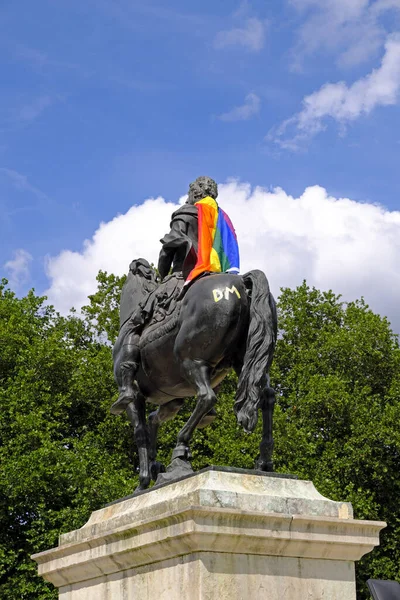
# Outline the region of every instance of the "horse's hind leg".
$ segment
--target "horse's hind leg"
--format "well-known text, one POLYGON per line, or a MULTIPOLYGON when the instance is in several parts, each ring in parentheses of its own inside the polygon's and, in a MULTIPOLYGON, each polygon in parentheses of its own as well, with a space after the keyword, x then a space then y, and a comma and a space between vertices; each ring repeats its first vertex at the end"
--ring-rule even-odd
POLYGON ((140 353, 138 344, 139 338, 138 334, 133 331, 133 325, 124 327, 126 328, 122 328, 113 349, 114 375, 119 391, 119 396, 116 402, 112 405, 110 410, 112 414, 122 414, 127 405, 133 400, 136 394, 134 387, 134 381, 138 366, 140 353))
MULTIPOLYGON (((275 402, 275 390, 268 386, 263 390, 260 407, 262 412, 262 417, 263 427, 262 440, 260 444, 260 455, 255 464, 255 469, 256 469, 268 472, 273 472, 273 467, 272 454, 274 445, 272 429, 273 425, 273 414, 275 402)), ((269 385, 269 377, 268 379, 268 383, 269 385)))
POLYGON ((171 420, 175 416, 182 406, 184 401, 183 399, 174 399, 160 407, 149 415, 148 420, 149 442, 150 440, 149 454, 150 470, 151 478, 156 481, 158 474, 165 471, 165 466, 156 461, 157 447, 157 442, 158 430, 161 423, 171 420))
POLYGON ((133 427, 135 440, 138 449, 139 461, 139 485, 136 490, 137 491, 143 490, 148 488, 151 479, 150 475, 149 458, 149 437, 146 423, 145 398, 138 392, 135 399, 126 406, 126 410, 127 416, 133 427))
POLYGON ((184 359, 182 363, 182 372, 187 381, 194 385, 197 395, 197 402, 194 411, 187 422, 178 434, 177 443, 172 455, 172 459, 179 458, 186 460, 190 458, 189 444, 195 429, 206 415, 211 411, 216 402, 216 396, 210 384, 209 367, 205 361, 201 360, 184 359))

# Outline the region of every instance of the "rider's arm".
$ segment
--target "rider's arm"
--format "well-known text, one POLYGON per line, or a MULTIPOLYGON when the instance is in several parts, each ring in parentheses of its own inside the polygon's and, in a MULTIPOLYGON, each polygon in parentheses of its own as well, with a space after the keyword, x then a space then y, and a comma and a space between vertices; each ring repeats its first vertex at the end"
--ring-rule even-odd
POLYGON ((171 252, 167 252, 167 250, 163 247, 160 252, 159 256, 158 267, 158 271, 161 279, 164 279, 168 274, 170 270, 172 265, 173 255, 171 252))
POLYGON ((187 230, 187 217, 180 214, 179 210, 174 213, 172 220, 170 233, 165 236, 161 241, 163 245, 159 255, 158 269, 161 279, 164 279, 168 274, 171 268, 174 258, 176 250, 183 243, 186 238, 187 230))

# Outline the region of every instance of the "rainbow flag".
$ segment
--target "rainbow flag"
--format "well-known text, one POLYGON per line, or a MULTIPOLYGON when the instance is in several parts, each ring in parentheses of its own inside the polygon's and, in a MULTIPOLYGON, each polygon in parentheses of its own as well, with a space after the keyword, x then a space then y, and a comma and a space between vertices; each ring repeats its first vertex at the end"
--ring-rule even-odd
POLYGON ((207 197, 195 203, 198 211, 198 240, 197 263, 186 279, 186 283, 192 281, 202 273, 207 271, 214 272, 228 272, 239 273, 239 252, 236 234, 233 226, 227 214, 220 208, 215 200, 211 197, 207 197))

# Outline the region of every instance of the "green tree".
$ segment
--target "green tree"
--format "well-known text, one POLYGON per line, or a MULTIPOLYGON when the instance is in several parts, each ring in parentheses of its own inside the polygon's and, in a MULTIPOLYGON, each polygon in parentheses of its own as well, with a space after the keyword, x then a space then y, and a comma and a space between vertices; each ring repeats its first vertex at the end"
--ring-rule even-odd
MULTIPOLYGON (((0 485, 0 598, 57 598, 54 590, 36 576, 36 567, 28 555, 56 545, 58 533, 81 526, 93 510, 134 490, 137 459, 132 433, 126 419, 109 416, 109 407, 117 392, 112 376, 111 346, 118 332, 118 301, 124 279, 100 271, 97 290, 79 320, 74 313, 64 319, 32 292, 20 300, 3 283, 0 294, 0 392, 3 410, 0 419, 0 458, 2 466, 0 485)), ((373 313, 362 300, 345 304, 337 295, 309 288, 305 283, 295 290, 283 289, 279 301, 280 332, 271 378, 278 395, 275 416, 275 462, 277 470, 313 480, 318 490, 331 499, 352 501, 356 518, 387 520, 388 526, 381 537, 381 546, 362 560, 357 569, 359 598, 369 599, 364 582, 369 577, 399 579, 399 473, 400 348, 387 320, 373 313)), ((219 389, 218 417, 211 427, 196 432, 192 443, 193 465, 196 469, 212 464, 251 468, 258 453, 261 423, 253 435, 246 435, 236 424, 232 409, 237 378, 231 374, 219 389)), ((162 461, 169 462, 178 431, 190 414, 194 400, 188 400, 179 415, 160 429, 159 454, 162 461)))
POLYGON ((99 341, 89 324, 73 315, 65 319, 44 304, 45 299, 31 292, 20 300, 8 288, 4 279, 0 287, 0 400, 2 409, 0 415, 0 596, 3 600, 57 598, 56 590, 36 575, 36 566, 28 556, 56 545, 59 533, 79 527, 86 521, 92 510, 132 491, 132 478, 137 460, 128 423, 122 419, 114 419, 109 413, 110 402, 116 390, 113 381, 110 348, 99 341))
POLYGON ((93 329, 101 339, 114 343, 117 338, 119 331, 119 304, 122 287, 126 280, 126 276, 119 277, 100 270, 97 276, 97 282, 98 286, 95 294, 89 296, 89 304, 83 307, 82 312, 93 329))
POLYGON ((323 293, 304 284, 295 290, 283 289, 279 300, 280 332, 272 378, 279 398, 275 414, 275 453, 277 470, 289 471, 313 482, 321 493, 332 499, 352 502, 356 519, 387 520, 388 526, 381 535, 381 546, 365 557, 357 566, 359 598, 370 598, 364 583, 370 577, 400 580, 400 511, 397 500, 400 492, 400 433, 398 427, 400 412, 400 350, 397 336, 393 334, 387 319, 373 313, 362 300, 346 304, 331 292, 323 293))

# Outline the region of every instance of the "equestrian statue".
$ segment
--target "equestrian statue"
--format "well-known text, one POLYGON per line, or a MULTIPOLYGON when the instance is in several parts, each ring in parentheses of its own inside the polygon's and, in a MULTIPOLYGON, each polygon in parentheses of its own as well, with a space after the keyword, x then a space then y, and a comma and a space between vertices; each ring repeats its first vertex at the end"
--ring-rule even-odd
POLYGON ((216 388, 232 368, 238 374, 238 383, 234 408, 238 421, 248 433, 254 431, 260 410, 262 414, 263 430, 259 457, 254 465, 257 470, 272 471, 272 422, 275 394, 269 383, 269 373, 277 337, 277 321, 276 306, 265 274, 258 269, 239 276, 239 252, 235 230, 228 216, 217 204, 218 187, 210 177, 200 177, 190 185, 187 202, 173 213, 169 232, 163 239, 158 265, 159 278, 146 260, 141 258, 132 261, 121 295, 119 335, 113 350, 114 372, 120 395, 110 409, 113 414, 126 413, 133 427, 139 456, 139 491, 147 488, 152 480, 162 483, 164 477, 177 478, 190 471, 190 442, 195 429, 209 425, 215 418, 216 388), (158 428, 160 424, 174 417, 182 406, 185 398, 195 395, 198 399, 192 414, 178 435, 171 462, 167 470, 156 460, 158 428), (146 402, 159 407, 146 417, 146 402))

